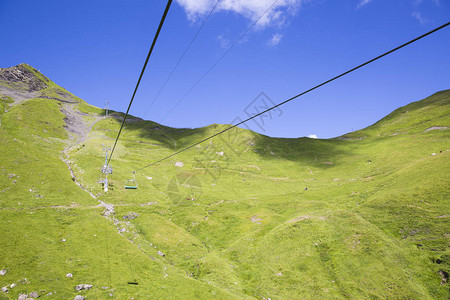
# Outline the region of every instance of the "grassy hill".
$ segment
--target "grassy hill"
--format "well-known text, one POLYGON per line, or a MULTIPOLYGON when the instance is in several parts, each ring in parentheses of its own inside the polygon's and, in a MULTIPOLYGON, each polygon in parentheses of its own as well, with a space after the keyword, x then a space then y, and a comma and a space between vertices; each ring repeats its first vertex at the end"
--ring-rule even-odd
POLYGON ((123 114, 114 112, 104 119, 104 111, 90 105, 59 87, 30 66, 19 66, 0 70, 0 180, 0 268, 7 271, 0 279, 0 287, 8 287, 8 292, 0 293, 0 299, 17 299, 20 293, 37 292, 42 298, 69 299, 81 294, 88 299, 133 299, 254 298, 258 299, 367 298, 446 299, 450 296, 448 277, 450 270, 449 230, 450 142, 450 90, 439 92, 425 99, 400 108, 370 127, 330 140, 272 138, 238 128, 154 166, 136 172, 138 190, 124 190, 124 181, 133 177, 132 172, 226 127, 218 124, 196 129, 177 129, 132 117, 128 119, 112 161, 113 173, 109 177, 109 192, 105 193, 99 181, 106 148, 111 147, 119 129, 123 114), (93 284, 90 290, 78 291, 74 288, 80 284, 93 284))

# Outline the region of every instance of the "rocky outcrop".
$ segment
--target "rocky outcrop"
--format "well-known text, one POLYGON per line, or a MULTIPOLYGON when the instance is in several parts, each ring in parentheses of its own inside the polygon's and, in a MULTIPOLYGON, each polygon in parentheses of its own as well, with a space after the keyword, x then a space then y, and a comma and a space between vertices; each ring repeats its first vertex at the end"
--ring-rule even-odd
POLYGON ((28 99, 39 98, 53 99, 65 103, 78 103, 80 100, 63 88, 58 86, 37 70, 26 64, 21 64, 16 66, 7 68, 0 68, 0 95, 11 97, 15 102, 15 104, 20 103, 28 99))
POLYGON ((35 69, 25 64, 20 64, 20 65, 8 68, 0 69, 0 83, 7 84, 7 85, 22 89, 25 89, 30 92, 40 91, 48 87, 47 83, 51 81, 48 78, 41 74, 35 69))

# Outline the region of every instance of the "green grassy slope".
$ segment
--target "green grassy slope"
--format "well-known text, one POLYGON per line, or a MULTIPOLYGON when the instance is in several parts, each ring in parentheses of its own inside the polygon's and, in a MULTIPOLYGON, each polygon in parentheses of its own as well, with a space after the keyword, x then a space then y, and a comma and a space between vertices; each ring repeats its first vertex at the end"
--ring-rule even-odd
POLYGON ((216 298, 294 299, 315 298, 378 298, 445 299, 450 296, 449 285, 441 280, 450 270, 449 231, 449 164, 450 91, 442 91, 425 99, 403 107, 366 129, 328 140, 270 138, 244 129, 236 129, 157 165, 137 171, 138 190, 124 190, 124 182, 132 177, 131 172, 222 129, 227 125, 213 125, 197 129, 175 129, 135 118, 128 120, 113 158, 109 192, 105 193, 98 182, 104 158, 103 148, 112 146, 124 114, 114 113, 108 118, 98 118, 104 112, 83 102, 72 105, 92 127, 85 139, 73 141, 65 130, 61 100, 44 98, 33 99, 11 107, 5 102, 6 112, 1 115, 0 229, 6 234, 0 241, 0 266, 9 272, 0 278, 0 286, 19 283, 2 296, 15 300, 20 292, 39 291, 42 296, 52 291, 54 298, 69 299, 79 293, 91 299, 128 299, 165 298, 169 299, 216 298), (67 165, 60 158, 65 149, 64 155, 80 184, 98 198, 93 198, 73 182, 67 165), (114 214, 104 218, 98 200, 114 205, 114 214), (81 283, 94 284, 90 291, 76 292, 75 286, 81 283), (140 285, 127 285, 129 280, 137 281, 140 285), (174 166, 176 162, 183 162, 183 167, 174 166), (74 278, 64 276, 70 272, 74 278))
MULTIPOLYGON (((67 157, 66 150, 76 151, 85 147, 67 131, 66 116, 63 112, 68 107, 80 112, 93 114, 82 116, 87 124, 102 111, 74 98, 69 101, 63 96, 48 98, 31 98, 13 105, 10 97, 3 95, 0 134, 0 227, 2 234, 0 241, 0 269, 6 269, 7 273, 0 277, 0 287, 8 287, 8 293, 0 293, 0 299, 16 299, 20 293, 36 291, 42 296, 51 296, 56 299, 72 299, 76 294, 86 295, 92 299, 114 298, 123 299, 134 296, 137 300, 152 297, 174 299, 180 294, 191 298, 215 296, 226 299, 232 296, 228 292, 201 282, 194 281, 185 274, 157 257, 152 261, 125 237, 119 234, 113 221, 101 216, 104 208, 99 206, 99 202, 84 191, 73 181, 67 165, 63 162, 62 157, 67 157), (75 286, 83 283, 94 284, 94 289, 87 291, 76 291, 75 286), (133 286, 126 283, 139 279, 140 286, 133 286), (73 278, 65 277, 72 272, 73 278), (11 289, 11 284, 17 285, 11 289)), ((69 165, 77 172, 83 171, 74 164, 69 165)), ((54 84, 46 81, 47 86, 54 84)))

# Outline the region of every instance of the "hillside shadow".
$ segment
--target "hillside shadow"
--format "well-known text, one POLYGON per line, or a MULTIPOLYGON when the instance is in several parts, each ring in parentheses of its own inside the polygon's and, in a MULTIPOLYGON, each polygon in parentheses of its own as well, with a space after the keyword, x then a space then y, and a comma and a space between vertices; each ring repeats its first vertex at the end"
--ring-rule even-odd
POLYGON ((333 167, 340 158, 353 155, 352 147, 349 144, 353 142, 327 139, 296 138, 274 138, 257 134, 249 145, 252 151, 262 159, 267 160, 285 160, 305 165, 313 166, 318 168, 327 169, 333 167))
MULTIPOLYGON (((208 127, 196 128, 197 129, 181 128, 174 128, 162 125, 156 122, 143 120, 135 117, 128 117, 125 124, 126 131, 134 131, 139 139, 139 143, 145 143, 174 150, 179 150, 188 146, 204 138, 208 135, 208 127)), ((114 113, 113 117, 120 125, 122 122, 123 114, 114 113)))
MULTIPOLYGON (((203 149, 210 147, 218 152, 223 151, 228 159, 244 160, 249 155, 254 155, 265 160, 285 160, 316 167, 326 169, 334 166, 336 161, 339 156, 352 156, 352 147, 347 144, 354 144, 354 141, 350 141, 331 139, 324 140, 305 138, 275 138, 259 134, 246 129, 236 128, 234 133, 228 132, 207 141, 202 144, 203 149)), ((152 121, 147 121, 133 117, 128 118, 125 126, 127 131, 133 131, 138 140, 135 142, 163 147, 175 151, 183 149, 231 126, 214 124, 209 126, 194 129, 182 128, 174 128, 162 125, 152 121)), ((123 113, 114 113, 113 116, 119 125, 122 121, 123 113)))

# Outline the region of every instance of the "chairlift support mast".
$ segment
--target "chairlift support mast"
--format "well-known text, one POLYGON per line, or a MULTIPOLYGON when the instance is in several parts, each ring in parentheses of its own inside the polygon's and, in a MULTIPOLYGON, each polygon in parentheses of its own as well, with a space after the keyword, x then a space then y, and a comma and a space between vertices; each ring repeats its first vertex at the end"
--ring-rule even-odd
POLYGON ((107 192, 108 190, 108 174, 112 174, 112 167, 109 167, 107 163, 108 155, 108 150, 112 150, 109 148, 105 148, 102 150, 105 150, 105 163, 101 170, 103 171, 101 172, 105 174, 105 179, 103 183, 104 183, 104 192, 107 192))
POLYGON ((109 104, 110 101, 106 100, 108 101, 105 101, 105 118, 109 117, 108 116, 109 104))

